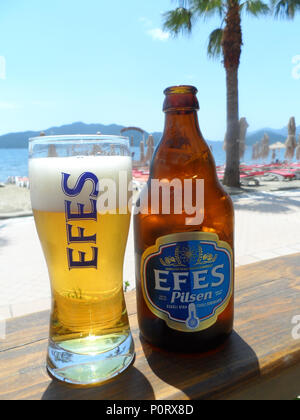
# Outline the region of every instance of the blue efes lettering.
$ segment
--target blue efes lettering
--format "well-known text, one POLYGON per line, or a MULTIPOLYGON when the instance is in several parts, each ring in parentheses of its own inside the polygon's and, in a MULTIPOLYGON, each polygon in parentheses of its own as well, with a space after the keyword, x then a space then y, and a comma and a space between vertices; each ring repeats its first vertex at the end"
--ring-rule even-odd
POLYGON ((73 254, 74 250, 70 248, 67 248, 69 270, 76 268, 93 268, 97 269, 98 263, 98 248, 94 247, 91 248, 93 253, 92 260, 86 260, 86 253, 84 252, 78 251, 79 257, 79 261, 75 261, 73 258, 73 254))
MULTIPOLYGON (((74 226, 68 223, 69 221, 88 220, 97 221, 97 200, 91 198, 97 198, 99 194, 99 190, 98 187, 99 181, 96 175, 90 172, 86 172, 80 175, 73 189, 68 186, 68 182, 71 175, 66 173, 62 173, 62 189, 65 195, 71 197, 77 197, 82 191, 86 182, 90 181, 93 187, 90 196, 91 207, 87 212, 83 203, 77 203, 78 212, 71 212, 72 201, 68 200, 65 200, 65 213, 67 222, 66 227, 68 244, 75 243, 86 243, 97 244, 97 234, 85 236, 85 228, 77 227, 78 231, 78 235, 77 236, 73 234, 72 230, 74 226)), ((78 251, 79 259, 75 260, 73 255, 75 250, 71 248, 67 248, 67 257, 69 270, 79 268, 98 268, 98 248, 93 246, 91 247, 92 255, 92 259, 88 260, 86 257, 86 252, 78 251)))
POLYGON ((91 236, 84 236, 84 233, 85 229, 80 227, 76 228, 78 229, 78 236, 74 236, 72 232, 73 225, 67 224, 67 232, 68 242, 69 244, 74 243, 96 243, 96 234, 91 236))
POLYGON ((99 181, 96 175, 90 172, 85 172, 79 177, 74 187, 75 188, 69 188, 67 184, 71 174, 63 173, 62 174, 62 188, 66 196, 74 197, 80 194, 84 186, 87 181, 91 181, 93 185, 93 189, 90 195, 92 197, 93 197, 97 198, 99 194, 99 190, 98 187, 99 181))
POLYGON ((83 204, 77 203, 78 211, 78 213, 72 213, 71 210, 71 206, 72 202, 67 200, 65 202, 65 209, 66 219, 67 221, 76 220, 92 220, 97 221, 97 201, 91 199, 90 201, 91 205, 91 209, 89 212, 85 212, 84 209, 85 205, 83 204))

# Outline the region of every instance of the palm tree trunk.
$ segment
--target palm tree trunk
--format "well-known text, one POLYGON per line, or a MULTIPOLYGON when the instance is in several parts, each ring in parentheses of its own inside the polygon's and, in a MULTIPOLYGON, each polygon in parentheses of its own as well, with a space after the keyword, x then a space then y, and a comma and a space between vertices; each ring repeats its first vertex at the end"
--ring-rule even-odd
POLYGON ((238 93, 238 69, 230 69, 226 69, 227 104, 227 129, 225 142, 226 146, 226 168, 224 178, 224 185, 235 187, 240 187, 240 171, 239 138, 239 116, 238 93))
POLYGON ((226 25, 223 36, 222 44, 224 59, 224 65, 226 72, 227 100, 227 129, 225 142, 226 144, 226 167, 224 179, 224 184, 228 186, 236 187, 240 186, 240 174, 239 165, 240 161, 239 154, 239 106, 238 83, 238 72, 240 61, 242 42, 242 36, 239 0, 228 0, 228 8, 226 18, 226 25))

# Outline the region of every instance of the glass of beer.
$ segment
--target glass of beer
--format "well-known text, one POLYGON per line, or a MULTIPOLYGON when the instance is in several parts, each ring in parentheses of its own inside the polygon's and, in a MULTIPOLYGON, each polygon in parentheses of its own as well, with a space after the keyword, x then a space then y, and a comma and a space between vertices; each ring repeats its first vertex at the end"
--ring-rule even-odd
POLYGON ((52 292, 52 304, 47 364, 48 371, 52 377, 69 384, 84 386, 90 386, 100 384, 118 375, 132 364, 134 357, 134 346, 130 329, 123 290, 123 263, 130 222, 132 164, 128 139, 124 137, 95 135, 90 135, 40 137, 30 139, 29 164, 29 171, 32 206, 37 230, 43 249, 48 268, 52 292))

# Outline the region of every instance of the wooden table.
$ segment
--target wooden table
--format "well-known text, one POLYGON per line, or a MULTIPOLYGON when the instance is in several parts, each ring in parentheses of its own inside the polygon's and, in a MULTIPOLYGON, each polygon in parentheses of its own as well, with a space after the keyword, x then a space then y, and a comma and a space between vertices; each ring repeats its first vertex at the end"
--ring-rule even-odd
POLYGON ((300 253, 243 267, 237 269, 235 332, 222 349, 210 355, 177 355, 153 350, 149 345, 140 340, 135 309, 135 292, 127 293, 127 302, 132 331, 135 339, 137 355, 135 363, 129 370, 112 382, 94 389, 72 389, 49 379, 45 369, 45 356, 47 347, 49 312, 38 313, 28 316, 7 321, 7 336, 5 341, 0 341, 0 399, 85 399, 120 400, 207 399, 255 398, 264 399, 279 398, 292 399, 300 395, 300 340, 292 337, 292 319, 300 313, 300 253))

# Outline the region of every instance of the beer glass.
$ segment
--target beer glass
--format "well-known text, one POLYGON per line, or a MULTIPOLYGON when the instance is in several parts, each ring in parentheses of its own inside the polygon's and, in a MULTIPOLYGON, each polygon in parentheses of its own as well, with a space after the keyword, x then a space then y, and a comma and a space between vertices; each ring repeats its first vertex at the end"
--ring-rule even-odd
POLYGON ((130 366, 134 358, 134 346, 130 330, 123 291, 123 263, 130 222, 130 200, 129 193, 132 174, 132 166, 128 139, 123 137, 97 135, 93 136, 55 136, 32 138, 29 144, 29 171, 32 206, 37 230, 43 249, 48 268, 52 292, 52 305, 47 363, 47 369, 51 376, 66 383, 81 386, 99 384, 114 377, 130 366))

